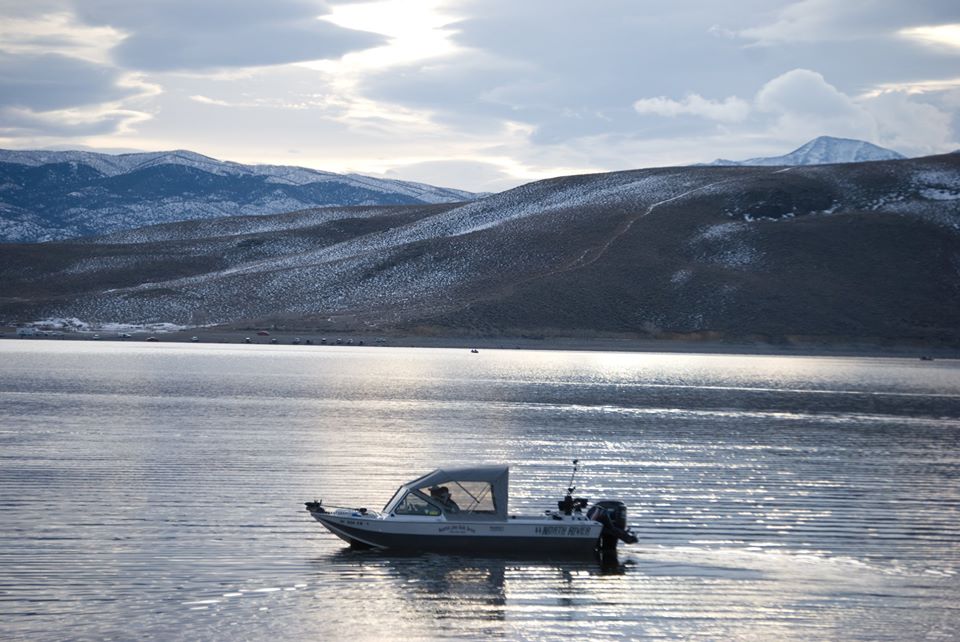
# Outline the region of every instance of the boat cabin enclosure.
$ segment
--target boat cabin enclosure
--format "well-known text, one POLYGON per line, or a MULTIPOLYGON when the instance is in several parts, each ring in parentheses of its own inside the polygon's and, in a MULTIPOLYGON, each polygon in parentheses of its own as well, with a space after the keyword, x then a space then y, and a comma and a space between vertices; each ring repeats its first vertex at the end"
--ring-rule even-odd
POLYGON ((455 518, 459 520, 507 520, 509 467, 501 465, 464 468, 445 468, 436 470, 401 486, 384 508, 385 513, 398 516, 409 515, 455 518))

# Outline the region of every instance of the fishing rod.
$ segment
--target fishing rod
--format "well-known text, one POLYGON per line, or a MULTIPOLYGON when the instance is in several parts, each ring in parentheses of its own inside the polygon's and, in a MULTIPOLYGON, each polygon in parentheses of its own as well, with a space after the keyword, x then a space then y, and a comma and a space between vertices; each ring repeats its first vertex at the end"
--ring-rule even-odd
POLYGON ((588 500, 585 498, 573 498, 573 493, 576 488, 574 484, 575 476, 578 470, 578 459, 573 459, 573 469, 565 497, 558 502, 558 507, 561 512, 567 515, 571 515, 574 511, 579 512, 588 505, 588 500))
POLYGON ((570 481, 568 485, 567 493, 572 495, 576 487, 574 485, 574 479, 576 474, 578 470, 578 459, 572 459, 573 469, 570 481))

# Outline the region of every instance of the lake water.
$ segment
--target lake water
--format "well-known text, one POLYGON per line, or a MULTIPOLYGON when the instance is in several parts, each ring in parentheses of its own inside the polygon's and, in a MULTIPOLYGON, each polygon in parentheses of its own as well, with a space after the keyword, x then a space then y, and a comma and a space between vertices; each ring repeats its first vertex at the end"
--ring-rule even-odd
POLYGON ((293 346, 144 344, 0 340, 0 638, 40 640, 428 639, 432 638, 770 640, 956 640, 960 624, 960 365, 957 361, 615 353, 293 346), (569 479, 572 458, 581 459, 578 494, 626 501, 641 542, 620 548, 619 564, 604 568, 592 560, 542 560, 403 555, 351 551, 308 516, 302 502, 313 499, 380 509, 399 484, 442 464, 511 463, 511 512, 537 512, 554 507, 569 479))

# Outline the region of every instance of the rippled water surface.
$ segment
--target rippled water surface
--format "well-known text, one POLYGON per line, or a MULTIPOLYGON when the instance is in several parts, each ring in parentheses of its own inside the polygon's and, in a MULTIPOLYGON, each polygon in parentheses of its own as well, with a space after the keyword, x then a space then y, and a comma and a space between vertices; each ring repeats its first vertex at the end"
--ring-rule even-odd
POLYGON ((30 639, 529 639, 614 638, 736 640, 957 640, 960 612, 960 367, 956 361, 694 355, 365 348, 93 343, 11 340, 0 342, 0 637, 30 639), (592 560, 533 560, 354 553, 310 519, 301 502, 312 499, 380 508, 400 483, 442 464, 511 463, 511 512, 541 512, 559 498, 575 456, 584 462, 577 485, 584 496, 625 500, 641 543, 621 548, 619 563, 605 568, 592 560))

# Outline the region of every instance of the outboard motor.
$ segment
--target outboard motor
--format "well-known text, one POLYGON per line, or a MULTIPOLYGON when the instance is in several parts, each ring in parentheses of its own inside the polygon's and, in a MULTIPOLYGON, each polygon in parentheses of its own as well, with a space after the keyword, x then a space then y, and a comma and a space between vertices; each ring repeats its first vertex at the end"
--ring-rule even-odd
POLYGON ((627 529, 627 511, 626 506, 623 502, 612 500, 603 500, 595 503, 587 512, 587 517, 603 524, 603 528, 600 538, 600 548, 604 551, 615 551, 618 540, 630 544, 637 543, 638 537, 627 529))

